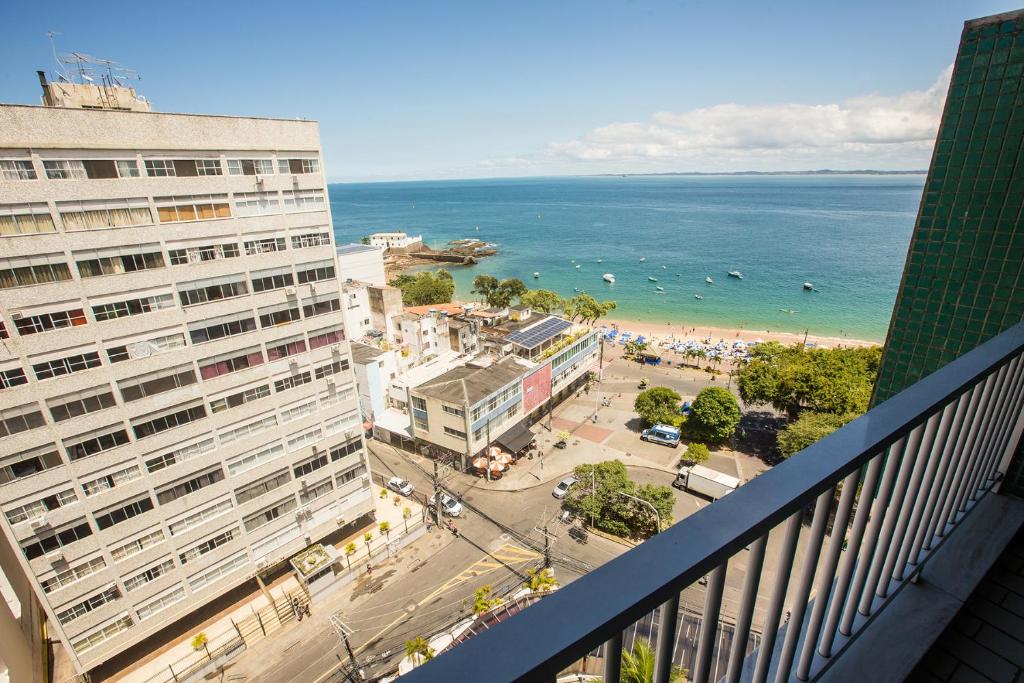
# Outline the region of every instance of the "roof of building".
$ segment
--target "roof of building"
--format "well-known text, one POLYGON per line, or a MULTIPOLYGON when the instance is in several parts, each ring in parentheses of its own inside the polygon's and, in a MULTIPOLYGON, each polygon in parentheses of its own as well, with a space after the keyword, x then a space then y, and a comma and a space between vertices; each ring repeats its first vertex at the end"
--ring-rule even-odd
POLYGON ((353 362, 360 365, 364 365, 380 357, 386 353, 382 350, 366 344, 355 342, 351 342, 351 349, 353 362))
POLYGON ((366 245, 359 243, 349 243, 351 244, 338 245, 335 252, 339 255, 345 255, 368 252, 380 252, 381 248, 376 246, 366 245))
POLYGON ((495 362, 488 363, 488 357, 483 356, 472 359, 469 364, 454 368, 414 388, 415 393, 435 398, 451 404, 462 405, 473 405, 489 396, 530 371, 535 365, 514 356, 507 356, 495 362))
POLYGON ((540 319, 537 323, 513 332, 505 337, 506 341, 511 342, 528 349, 532 349, 555 337, 561 335, 573 325, 568 321, 556 316, 548 316, 540 319))
POLYGON ((432 311, 441 312, 446 312, 450 315, 462 314, 464 311, 463 304, 457 303, 448 303, 446 304, 439 304, 416 306, 405 307, 403 312, 419 315, 427 314, 432 311))

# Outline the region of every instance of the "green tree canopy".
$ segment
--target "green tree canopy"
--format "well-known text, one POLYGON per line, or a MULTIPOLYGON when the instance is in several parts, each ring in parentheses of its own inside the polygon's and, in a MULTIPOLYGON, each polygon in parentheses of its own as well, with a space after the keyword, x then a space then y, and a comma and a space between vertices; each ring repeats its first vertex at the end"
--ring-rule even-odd
POLYGON ((510 278, 500 281, 492 275, 479 275, 474 278, 472 292, 479 295, 491 306, 499 308, 507 307, 516 299, 526 294, 528 290, 525 284, 517 278, 510 278))
POLYGON ((632 358, 637 356, 645 352, 649 346, 648 342, 638 342, 634 340, 631 340, 623 346, 625 356, 632 358))
POLYGON ((721 387, 708 387, 700 391, 692 403, 690 415, 686 423, 688 433, 714 442, 726 440, 732 435, 739 423, 742 415, 737 399, 731 392, 721 387))
POLYGON ((664 423, 673 424, 679 420, 677 411, 682 397, 669 387, 653 387, 640 393, 635 400, 634 409, 645 423, 650 424, 664 423))
POLYGON ((682 460, 688 462, 696 464, 701 464, 708 461, 710 456, 709 448, 705 444, 697 442, 691 442, 687 447, 685 454, 682 456, 682 460))
POLYGON ((627 493, 648 501, 658 510, 663 525, 668 526, 672 521, 672 509, 675 497, 670 486, 638 485, 629 478, 624 464, 616 459, 593 465, 589 464, 577 466, 573 472, 580 483, 571 489, 566 498, 566 506, 576 511, 588 523, 592 520, 597 528, 623 537, 652 535, 656 530, 655 520, 650 508, 619 494, 627 493))
POLYGON ((389 284, 400 289, 402 293, 403 305, 411 306, 450 303, 455 289, 454 279, 448 271, 442 269, 435 271, 424 271, 414 274, 402 274, 393 279, 389 284))
POLYGON ((481 274, 476 276, 473 281, 472 293, 479 295, 483 300, 487 300, 492 291, 496 289, 498 285, 498 280, 495 276, 481 274))
POLYGON ((520 300, 522 304, 527 306, 534 310, 545 313, 551 313, 559 310, 562 306, 563 300, 558 294, 552 291, 543 289, 529 290, 521 296, 520 300))
POLYGON ((794 419, 803 410, 838 414, 861 413, 867 410, 881 357, 881 347, 825 349, 805 349, 799 345, 784 346, 774 341, 756 346, 751 352, 751 361, 739 371, 737 378, 741 397, 746 404, 770 405, 794 419))
POLYGON ((585 323, 594 322, 616 308, 616 303, 612 301, 599 302, 587 293, 580 293, 570 299, 564 301, 562 307, 563 312, 567 318, 574 322, 578 320, 585 323))
POLYGON ((853 413, 842 415, 827 413, 804 412, 795 420, 790 423, 778 433, 777 438, 778 447, 783 456, 787 458, 807 447, 841 427, 856 417, 853 413))

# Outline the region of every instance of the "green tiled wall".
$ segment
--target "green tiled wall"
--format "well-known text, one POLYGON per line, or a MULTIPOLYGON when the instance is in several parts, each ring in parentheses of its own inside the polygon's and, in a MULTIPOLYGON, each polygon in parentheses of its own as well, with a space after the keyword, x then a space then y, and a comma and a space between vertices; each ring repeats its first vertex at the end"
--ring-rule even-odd
MULTIPOLYGON (((875 404, 885 400, 970 349, 1024 319, 1024 225, 1021 213, 1024 197, 1024 19, 971 26, 964 31, 890 329, 875 392, 875 404)), ((1024 481, 1018 481, 1019 493, 1024 490, 1024 481)))

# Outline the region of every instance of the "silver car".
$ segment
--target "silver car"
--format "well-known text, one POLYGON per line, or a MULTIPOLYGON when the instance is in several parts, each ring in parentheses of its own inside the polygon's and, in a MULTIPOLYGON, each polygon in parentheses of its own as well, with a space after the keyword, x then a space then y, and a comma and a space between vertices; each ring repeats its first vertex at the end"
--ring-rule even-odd
POLYGON ((446 493, 442 492, 438 492, 430 500, 429 506, 434 509, 437 505, 437 499, 440 498, 440 507, 443 514, 452 517, 459 517, 463 510, 463 505, 446 493))
POLYGON ((554 488, 552 494, 557 499, 564 499, 570 488, 577 483, 578 480, 573 476, 569 476, 558 483, 554 488))
POLYGON ((389 479, 386 483, 386 487, 396 492, 408 497, 413 493, 414 487, 407 481, 397 476, 389 479))

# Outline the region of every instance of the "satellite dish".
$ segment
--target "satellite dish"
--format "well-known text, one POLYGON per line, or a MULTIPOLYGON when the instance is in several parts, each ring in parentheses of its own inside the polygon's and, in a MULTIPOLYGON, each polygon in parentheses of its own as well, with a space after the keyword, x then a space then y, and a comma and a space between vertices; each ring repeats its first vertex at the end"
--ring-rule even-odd
POLYGON ((154 350, 152 344, 148 342, 140 342, 127 345, 127 350, 130 357, 135 358, 145 358, 151 356, 154 350))

